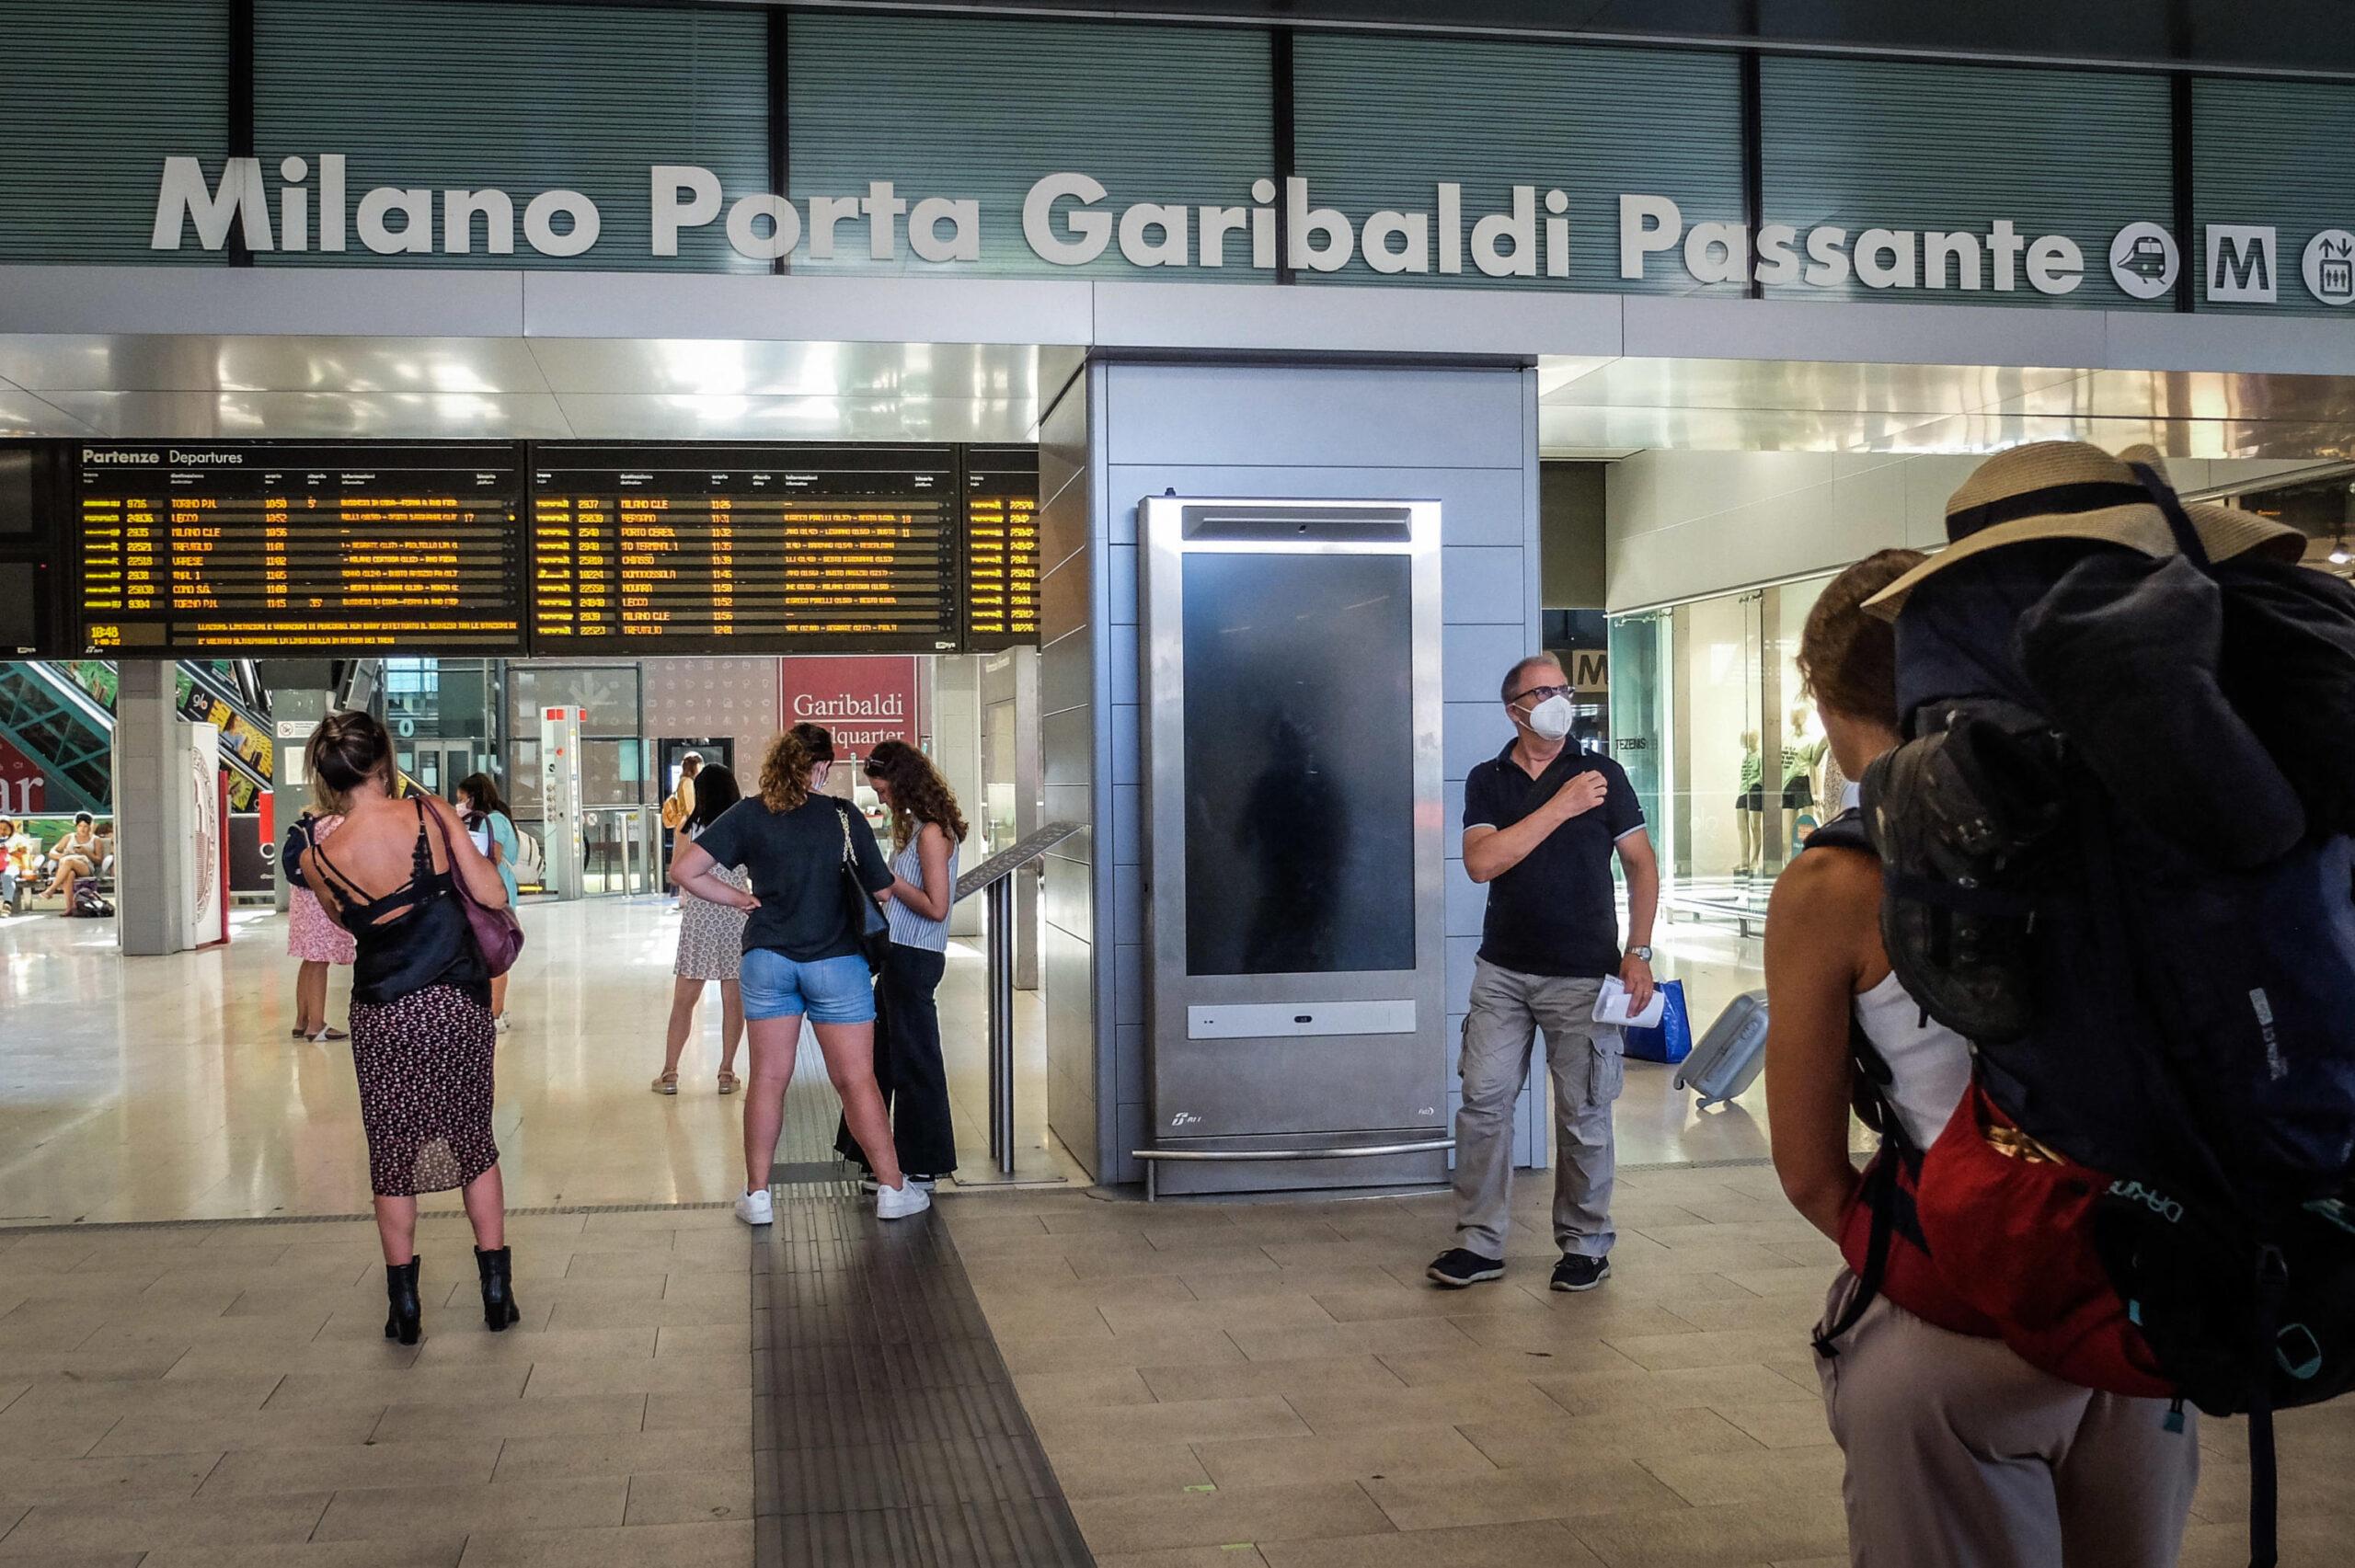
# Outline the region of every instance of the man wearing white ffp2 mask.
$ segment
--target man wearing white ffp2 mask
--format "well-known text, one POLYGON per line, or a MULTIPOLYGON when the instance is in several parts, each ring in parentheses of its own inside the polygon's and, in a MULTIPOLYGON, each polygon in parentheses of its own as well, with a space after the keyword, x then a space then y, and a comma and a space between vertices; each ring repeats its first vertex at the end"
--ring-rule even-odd
POLYGON ((1631 1013, 1648 1006, 1654 988, 1649 941, 1659 893, 1657 863, 1633 789, 1617 763, 1569 741, 1571 690, 1557 660, 1544 654, 1516 663, 1499 692, 1515 728, 1514 739, 1466 779, 1463 844, 1465 872, 1488 889, 1488 904, 1460 1055, 1462 1105, 1456 1117, 1456 1238, 1426 1271, 1435 1284, 1457 1288, 1502 1276, 1511 1177, 1511 1115, 1539 1029, 1545 1034, 1555 1109, 1556 1154, 1555 1236, 1563 1254, 1551 1277, 1555 1290, 1589 1290, 1608 1276, 1614 1160, 1613 1110, 1624 1077, 1621 1034, 1592 1019, 1603 980, 1615 974, 1627 988, 1631 1013), (1610 862, 1615 852, 1626 876, 1631 944, 1622 950, 1610 862))

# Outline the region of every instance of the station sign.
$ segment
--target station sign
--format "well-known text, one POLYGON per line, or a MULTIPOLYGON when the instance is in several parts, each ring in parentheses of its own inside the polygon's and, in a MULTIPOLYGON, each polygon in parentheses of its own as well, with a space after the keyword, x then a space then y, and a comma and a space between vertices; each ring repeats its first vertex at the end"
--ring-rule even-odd
MULTIPOLYGON (((1028 185, 1017 213, 987 213, 973 197, 904 192, 891 179, 799 200, 764 190, 727 200, 719 176, 699 165, 650 165, 646 213, 650 256, 678 257, 681 236, 719 225, 734 253, 750 260, 864 258, 948 269, 982 262, 984 224, 1016 223, 1031 255, 1051 266, 1082 268, 1114 251, 1136 269, 1275 272, 1281 268, 1330 274, 1359 261, 1377 275, 1568 280, 1575 246, 1598 242, 1571 233, 1568 190, 1535 180, 1511 185, 1503 206, 1483 212, 1458 181, 1434 181, 1429 206, 1354 213, 1318 202, 1307 178, 1257 178, 1225 203, 1125 199, 1086 171, 1052 171, 1028 185)), ((1627 191, 1617 196, 1618 277, 1635 282, 1673 274, 1691 283, 2066 296, 2101 264, 2129 299, 2154 300, 2174 289, 2181 263, 2178 237, 2151 218, 2125 223, 2093 261, 2070 234, 2035 231, 2006 216, 1976 217, 1940 229, 1828 223, 1688 221, 1670 196, 1627 191)), ((257 252, 341 253, 356 246, 380 256, 515 255, 519 239, 534 254, 565 259, 592 252, 605 228, 597 201, 564 188, 518 195, 497 188, 373 187, 351 198, 343 155, 307 156, 228 158, 215 181, 195 156, 167 156, 156 191, 150 249, 221 251, 236 241, 257 252)), ((2205 224, 2206 298, 2218 303, 2270 303, 2281 297, 2278 229, 2269 224, 2205 224)), ((2329 228, 2311 238, 2295 268, 2308 295, 2326 304, 2355 303, 2355 233, 2329 228)))

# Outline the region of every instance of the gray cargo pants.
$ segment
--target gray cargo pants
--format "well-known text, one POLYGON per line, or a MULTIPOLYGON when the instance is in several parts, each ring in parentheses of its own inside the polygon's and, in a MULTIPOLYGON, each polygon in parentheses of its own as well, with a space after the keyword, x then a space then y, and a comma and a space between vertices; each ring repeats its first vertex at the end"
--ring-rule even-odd
POLYGON ((1624 1082, 1623 1042, 1618 1028, 1595 1024, 1591 1017, 1601 980, 1523 975, 1478 960, 1460 1052, 1461 1107, 1457 1113, 1454 1187, 1458 1202, 1457 1245, 1487 1257, 1503 1257, 1507 1240, 1512 1163, 1512 1115, 1538 1030, 1545 1032, 1554 1101, 1555 1240, 1564 1253, 1606 1256, 1616 1238, 1608 1215, 1614 1173, 1613 1107, 1624 1082))

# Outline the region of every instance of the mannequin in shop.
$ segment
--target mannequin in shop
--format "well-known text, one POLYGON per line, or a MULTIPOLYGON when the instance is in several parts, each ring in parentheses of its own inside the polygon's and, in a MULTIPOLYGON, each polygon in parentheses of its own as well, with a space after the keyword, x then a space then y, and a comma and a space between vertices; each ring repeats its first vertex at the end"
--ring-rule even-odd
POLYGON ((1791 710, 1788 734, 1784 743, 1782 800, 1784 859, 1797 857, 1805 833, 1811 831, 1821 817, 1816 808, 1815 775, 1829 750, 1821 735, 1810 735, 1805 707, 1791 710))
POLYGON ((1755 875, 1763 852, 1763 762, 1758 732, 1745 729, 1740 737, 1743 750, 1735 814, 1739 839, 1739 859, 1734 874, 1744 880, 1755 875))
POLYGON ((1819 822, 1829 819, 1846 807, 1851 782, 1843 772, 1827 737, 1818 765, 1814 786, 1817 808, 1814 814, 1819 822))

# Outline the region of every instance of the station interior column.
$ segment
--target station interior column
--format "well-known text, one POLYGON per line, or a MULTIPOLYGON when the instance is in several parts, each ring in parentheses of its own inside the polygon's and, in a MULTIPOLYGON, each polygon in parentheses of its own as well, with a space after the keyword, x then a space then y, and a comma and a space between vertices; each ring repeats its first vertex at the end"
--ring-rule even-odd
POLYGON ((175 704, 175 666, 159 658, 120 660, 113 747, 113 784, 118 938, 126 956, 167 955, 187 946, 184 910, 189 896, 190 860, 188 782, 174 775, 179 758, 178 729, 184 722, 175 704))
MULTIPOLYGON (((1344 365, 1096 360, 1059 395, 1040 422, 1040 727, 1045 818, 1086 825, 1046 861, 1042 929, 1051 1124, 1099 1181, 1140 1181, 1143 1166, 1129 1154, 1146 1140, 1149 1000, 1139 625, 1138 502, 1147 495, 1436 500, 1443 505, 1442 645, 1416 653, 1440 660, 1443 692, 1444 798, 1418 806, 1444 815, 1444 894, 1417 912, 1445 933, 1448 1051, 1447 1118, 1453 1121, 1454 1046, 1466 1003, 1486 899, 1462 870, 1459 832, 1464 776, 1512 736, 1496 696, 1501 672, 1541 644, 1535 372, 1494 364, 1344 365)), ((1516 1163, 1541 1165, 1548 1159, 1542 1050, 1516 1115, 1516 1163)))
MULTIPOLYGON (((272 690, 268 695, 274 730, 272 786, 275 804, 275 832, 281 845, 287 830, 308 807, 309 784, 304 756, 312 731, 332 710, 333 693, 325 690, 272 690)), ((274 901, 281 912, 289 907, 292 885, 274 859, 274 901)))

